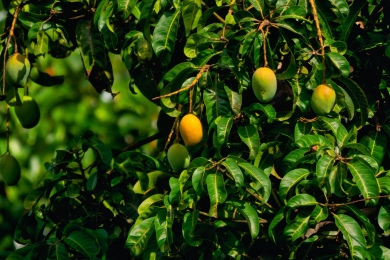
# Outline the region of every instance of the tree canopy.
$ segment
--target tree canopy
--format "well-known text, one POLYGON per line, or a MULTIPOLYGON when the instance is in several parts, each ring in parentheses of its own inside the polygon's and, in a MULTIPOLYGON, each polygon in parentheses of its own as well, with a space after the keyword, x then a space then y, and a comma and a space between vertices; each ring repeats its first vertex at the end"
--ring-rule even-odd
MULTIPOLYGON (((390 184, 388 140, 390 136, 389 98, 390 76, 390 2, 385 0, 204 0, 119 0, 25 1, 2 1, 7 14, 1 46, 2 91, 0 98, 5 107, 1 122, 5 127, 3 142, 4 155, 18 159, 9 140, 32 130, 10 131, 14 128, 31 127, 35 109, 24 109, 31 96, 42 109, 40 123, 48 127, 39 136, 66 141, 68 145, 53 141, 52 149, 58 145, 53 159, 44 164, 37 186, 23 194, 26 213, 20 218, 14 231, 13 240, 25 246, 17 250, 0 252, 7 259, 127 259, 131 257, 143 259, 161 259, 171 257, 198 259, 386 259, 390 257, 388 234, 390 230, 390 184), (123 73, 128 73, 128 82, 120 81, 118 89, 114 84, 123 73), (63 59, 66 69, 59 72, 52 69, 63 59), (71 93, 80 105, 66 102, 71 93), (156 146, 145 150, 145 144, 158 140, 156 146), (98 124, 96 119, 104 118, 108 124, 98 124), (149 123, 156 121, 156 131, 149 123)), ((9 170, 0 162, 0 173, 5 184, 9 170)), ((44 151, 22 148, 37 156, 44 151)), ((5 191, 1 196, 8 200, 9 195, 5 191)))

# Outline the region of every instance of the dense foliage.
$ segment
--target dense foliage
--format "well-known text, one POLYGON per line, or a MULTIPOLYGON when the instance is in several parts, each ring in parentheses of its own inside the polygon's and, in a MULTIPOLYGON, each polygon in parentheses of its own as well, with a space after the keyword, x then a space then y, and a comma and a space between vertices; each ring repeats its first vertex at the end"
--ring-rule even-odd
MULTIPOLYGON (((388 259, 390 251, 386 236, 390 231, 390 184, 388 140, 390 136, 389 92, 390 80, 390 2, 385 0, 249 0, 239 1, 159 0, 43 1, 2 1, 8 13, 2 41, 2 99, 11 107, 20 107, 31 82, 44 86, 58 85, 64 79, 39 70, 37 59, 48 56, 65 58, 75 51, 80 53, 87 78, 97 92, 107 91, 116 99, 121 95, 112 90, 113 76, 109 52, 120 55, 131 77, 129 89, 135 95, 137 90, 162 108, 157 123, 159 133, 123 150, 111 149, 88 130, 65 149, 57 150, 55 158, 45 165, 46 173, 38 187, 25 198, 24 208, 29 211, 20 219, 14 235, 15 242, 27 245, 11 253, 3 253, 10 259, 126 259, 132 256, 147 259, 178 257, 194 259, 254 258, 265 259, 340 259, 388 259), (192 159, 187 168, 179 173, 172 171, 164 152, 175 142, 184 143, 179 131, 179 122, 187 114, 195 114, 202 121, 203 135, 194 129, 194 136, 202 136, 201 143, 187 147, 192 159), (269 103, 260 103, 252 90, 252 76, 259 67, 268 67, 276 73, 278 91, 269 103), (311 102, 317 105, 327 100, 311 99, 313 89, 324 83, 336 92, 336 104, 328 107, 332 112, 317 117, 311 106, 311 102), (157 138, 160 156, 149 156, 139 151, 139 146, 157 138), (28 61, 15 67, 12 58, 15 53, 21 53, 28 61)), ((6 154, 11 152, 7 143, 6 154)))

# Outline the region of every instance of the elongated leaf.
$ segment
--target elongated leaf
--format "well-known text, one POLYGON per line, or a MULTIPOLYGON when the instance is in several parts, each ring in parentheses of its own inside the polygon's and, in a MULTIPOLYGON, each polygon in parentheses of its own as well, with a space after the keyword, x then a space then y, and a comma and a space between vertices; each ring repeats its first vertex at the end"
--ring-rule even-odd
POLYGON ((107 60, 104 46, 98 30, 90 21, 86 20, 82 20, 77 24, 76 33, 76 38, 78 46, 79 46, 81 55, 88 78, 92 71, 95 66, 99 67, 101 69, 105 69, 106 67, 107 60))
POLYGON ((366 147, 368 146, 358 143, 349 143, 351 144, 347 144, 342 147, 343 148, 347 148, 354 149, 360 152, 365 155, 371 156, 371 151, 366 147))
POLYGON ((329 180, 331 171, 332 171, 335 160, 335 159, 330 156, 326 154, 325 153, 318 161, 316 165, 316 172, 318 183, 319 186, 326 189, 329 184, 329 180))
POLYGON ((217 134, 218 144, 221 145, 228 141, 228 137, 233 124, 233 116, 222 116, 217 119, 217 134))
POLYGON ((300 211, 297 215, 294 220, 287 224, 287 225, 284 230, 284 235, 293 242, 299 238, 306 233, 309 228, 309 222, 311 215, 311 211, 305 209, 300 211))
POLYGON ((25 197, 23 205, 25 209, 30 210, 31 210, 42 197, 46 191, 46 187, 39 187, 31 192, 25 197))
MULTIPOLYGON (((312 196, 308 194, 299 194, 294 196, 290 199, 288 201, 285 208, 285 216, 288 223, 291 221, 290 217, 293 211, 298 208, 303 207, 305 207, 314 206, 318 204, 317 200, 312 196)), ((311 210, 309 216, 310 216, 312 212, 311 210)))
POLYGON ((295 126, 294 133, 294 138, 296 142, 300 137, 301 137, 310 133, 312 126, 312 124, 311 123, 297 122, 295 126))
POLYGON ((142 0, 143 4, 140 15, 139 24, 142 31, 145 39, 149 42, 152 42, 150 30, 150 20, 153 10, 155 4, 157 0, 146 0, 148 1, 143 1, 142 0))
POLYGON ((344 84, 346 88, 345 89, 346 91, 352 99, 352 100, 354 104, 355 108, 360 110, 358 121, 356 127, 357 125, 358 130, 365 125, 366 122, 368 117, 369 109, 368 102, 364 92, 363 91, 358 84, 351 79, 349 78, 339 78, 340 81, 344 84))
POLYGON ((206 112, 208 124, 212 127, 216 119, 220 116, 231 116, 231 110, 229 100, 226 93, 222 82, 215 82, 203 92, 203 97, 204 103, 206 107, 206 112))
MULTIPOLYGON (((355 157, 351 162, 347 162, 348 168, 352 175, 356 183, 364 198, 369 198, 379 196, 379 187, 375 177, 375 174, 373 170, 364 160, 359 157, 355 157)), ((378 198, 374 198, 366 201, 366 204, 376 205, 378 201, 378 198)))
POLYGON ((329 23, 337 18, 336 16, 327 5, 324 4, 324 1, 316 1, 317 12, 319 21, 320 22, 321 32, 326 39, 333 39, 332 27, 333 26, 329 23))
POLYGON ((260 140, 257 128, 254 126, 250 124, 250 125, 243 126, 239 126, 238 129, 238 133, 240 137, 241 140, 248 146, 249 150, 249 160, 254 160, 257 154, 260 143, 260 140))
POLYGON ((125 244, 125 248, 128 248, 133 255, 136 256, 140 255, 143 252, 147 245, 150 238, 154 232, 155 228, 154 221, 155 221, 155 217, 151 217, 151 218, 146 219, 139 224, 135 226, 131 229, 129 233, 125 244))
POLYGON ((304 157, 304 155, 310 151, 310 148, 308 147, 304 147, 302 148, 296 149, 292 151, 283 158, 282 165, 282 169, 287 172, 290 169, 296 165, 296 162, 300 159, 304 157))
POLYGON ((296 144, 300 147, 312 147, 313 145, 324 146, 330 146, 330 143, 328 139, 321 135, 305 135, 300 137, 300 139, 296 141, 296 144))
POLYGON ((66 260, 70 259, 69 254, 64 244, 65 243, 54 243, 54 244, 49 246, 48 255, 51 258, 49 259, 62 260, 66 260))
POLYGON ((390 208, 387 206, 381 206, 378 216, 378 223, 381 228, 382 228, 385 233, 389 233, 390 231, 390 208))
POLYGON ((201 238, 196 237, 194 233, 199 215, 199 210, 195 210, 191 212, 188 212, 184 215, 182 227, 182 232, 183 236, 187 243, 191 245, 192 246, 197 247, 201 245, 203 241, 201 238))
POLYGON ((339 147, 342 147, 345 142, 347 137, 348 137, 348 132, 338 119, 335 119, 322 116, 319 116, 317 121, 321 126, 323 129, 332 131, 332 132, 335 138, 336 136, 337 143, 339 147))
POLYGON ((64 240, 65 243, 78 252, 82 254, 89 259, 97 259, 96 256, 100 250, 95 242, 88 234, 81 231, 72 231, 64 240))
POLYGON ((365 239, 361 229, 357 222, 354 219, 347 215, 341 214, 335 214, 334 217, 336 226, 339 228, 348 244, 352 260, 353 259, 362 260, 366 259, 367 252, 365 239))
POLYGON ((204 191, 204 185, 206 181, 206 171, 204 166, 200 166, 193 172, 192 177, 192 184, 198 196, 201 196, 204 191))
POLYGON ((200 1, 192 0, 185 0, 182 9, 182 16, 187 38, 190 34, 192 29, 196 28, 199 20, 202 14, 200 3, 200 1))
POLYGON ((387 145, 387 140, 385 134, 381 132, 377 131, 372 131, 361 139, 360 143, 368 147, 371 156, 375 159, 378 164, 378 165, 382 165, 382 163, 385 153, 387 145))
POLYGON ((219 172, 216 173, 207 175, 206 180, 207 188, 210 199, 210 206, 209 215, 213 216, 214 217, 218 217, 217 209, 218 205, 222 203, 226 200, 227 196, 227 192, 225 187, 223 175, 219 172))
POLYGON ((342 105, 347 111, 348 115, 348 119, 351 120, 354 118, 355 112, 355 106, 353 101, 349 94, 341 87, 335 83, 331 81, 331 84, 334 90, 336 91, 337 103, 342 105))
POLYGON ((172 54, 174 50, 178 28, 179 27, 180 9, 176 10, 171 10, 164 13, 158 22, 154 30, 153 35, 152 46, 155 52, 156 56, 160 59, 163 66, 169 65, 171 58, 172 54))
POLYGON ((310 173, 310 171, 306 169, 300 168, 291 171, 286 174, 281 181, 279 188, 279 195, 282 201, 287 204, 287 199, 286 199, 289 192, 291 190, 302 180, 307 177, 310 173))
POLYGON ((253 6, 256 10, 260 12, 261 18, 264 18, 264 11, 263 11, 265 6, 264 4, 264 0, 249 0, 249 1, 253 6))
POLYGON ((343 22, 341 25, 342 30, 342 34, 341 35, 340 40, 346 42, 352 29, 356 22, 356 19, 362 9, 368 2, 364 0, 354 0, 352 4, 349 8, 349 13, 347 17, 343 22))
POLYGON ((134 7, 136 6, 137 0, 118 0, 117 5, 117 12, 120 13, 123 21, 127 20, 129 16, 130 16, 132 12, 134 7))
POLYGON ((255 209, 248 203, 244 201, 238 200, 229 200, 224 203, 233 205, 238 211, 241 215, 243 215, 247 222, 249 227, 250 233, 253 241, 258 235, 260 230, 259 223, 259 217, 255 209))
POLYGON ((270 123, 271 123, 275 120, 276 116, 276 112, 274 108, 270 105, 264 105, 259 103, 255 103, 251 105, 247 110, 252 112, 253 111, 261 111, 266 115, 268 119, 267 121, 270 123))
POLYGON ((224 88, 229 100, 230 104, 230 106, 235 115, 239 114, 241 110, 242 102, 242 94, 237 93, 239 92, 234 91, 227 86, 225 84, 224 88))
POLYGON ((277 243, 277 239, 276 236, 278 235, 277 232, 280 233, 279 223, 281 223, 284 218, 284 212, 285 206, 282 206, 279 210, 275 216, 272 220, 269 226, 268 231, 268 235, 272 241, 276 244, 277 243))
POLYGON ((325 206, 323 207, 319 205, 316 205, 315 209, 312 212, 310 217, 310 221, 311 225, 316 225, 320 222, 326 219, 328 219, 327 218, 329 214, 328 207, 325 206))
MULTIPOLYGON (((355 216, 355 219, 363 225, 366 232, 365 233, 368 239, 367 243, 367 247, 371 247, 375 244, 375 240, 376 232, 374 225, 370 222, 369 218, 359 209, 356 206, 352 205, 345 205, 341 207, 346 210, 355 216)), ((378 221, 379 223, 379 219, 380 211, 378 217, 378 221)))
POLYGON ((243 186, 244 182, 244 178, 243 174, 241 170, 237 164, 233 159, 227 158, 222 164, 226 169, 232 176, 234 178, 235 182, 237 188, 241 188, 243 186))
POLYGON ((330 52, 326 54, 337 69, 338 68, 341 72, 341 73, 344 77, 348 77, 349 73, 350 67, 348 60, 343 56, 338 53, 332 52, 330 52))
POLYGON ((244 169, 246 174, 248 175, 254 180, 262 185, 264 194, 262 196, 263 200, 262 203, 263 203, 267 202, 270 196, 271 192, 271 183, 269 177, 260 169, 249 163, 245 162, 241 162, 237 164, 240 168, 244 169))
POLYGON ((138 210, 138 214, 142 214, 146 209, 153 205, 159 205, 163 204, 164 196, 165 195, 159 194, 154 194, 145 200, 139 205, 138 210))
POLYGON ((159 211, 155 217, 154 221, 156 234, 156 237, 159 248, 162 252, 168 252, 173 241, 172 226, 172 222, 173 220, 169 215, 166 209, 163 209, 159 211))

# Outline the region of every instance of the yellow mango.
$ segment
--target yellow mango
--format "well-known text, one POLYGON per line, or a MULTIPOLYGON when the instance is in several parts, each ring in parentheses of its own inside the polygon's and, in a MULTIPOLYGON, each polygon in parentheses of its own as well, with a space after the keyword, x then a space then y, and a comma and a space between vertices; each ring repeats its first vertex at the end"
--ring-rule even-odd
POLYGON ((203 131, 201 122, 198 117, 192 114, 186 114, 182 119, 180 122, 179 130, 180 128, 180 133, 186 146, 192 146, 196 145, 201 142, 201 141, 203 137, 203 131))
POLYGON ((315 88, 312 94, 311 101, 311 107, 314 112, 319 116, 323 116, 329 114, 330 112, 333 108, 335 104, 336 100, 336 94, 334 90, 329 86, 325 84, 322 84, 315 88))
POLYGON ((21 174, 21 169, 19 164, 17 160, 12 155, 6 154, 0 157, 0 174, 3 180, 8 186, 12 186, 17 184, 20 178, 21 174))
POLYGON ((186 147, 178 143, 174 143, 168 150, 167 155, 168 161, 171 167, 175 173, 180 173, 180 172, 188 167, 190 160, 190 158, 189 153, 186 147))
POLYGON ((19 53, 15 53, 9 57, 7 61, 5 66, 6 78, 6 82, 10 85, 16 87, 24 87, 27 77, 29 73, 29 62, 26 57, 19 53))
POLYGON ((257 69, 254 73, 252 77, 252 87, 255 95, 260 102, 265 103, 266 103, 272 100, 276 93, 277 87, 277 81, 275 73, 269 68, 265 67, 262 67, 257 69))

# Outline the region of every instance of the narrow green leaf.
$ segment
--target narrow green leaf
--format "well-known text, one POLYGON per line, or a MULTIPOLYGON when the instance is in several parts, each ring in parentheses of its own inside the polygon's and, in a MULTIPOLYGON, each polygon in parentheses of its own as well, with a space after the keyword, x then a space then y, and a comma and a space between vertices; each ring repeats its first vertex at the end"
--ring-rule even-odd
POLYGON ((126 21, 131 14, 133 10, 134 7, 136 6, 137 0, 118 0, 117 3, 117 12, 120 13, 123 21, 126 21))
POLYGON ((218 144, 221 145, 222 145, 228 141, 228 136, 230 135, 230 131, 232 127, 233 123, 233 116, 222 116, 218 118, 217 119, 217 132, 218 144))
POLYGON ((204 166, 200 166, 193 172, 192 177, 192 184, 198 196, 201 196, 204 191, 204 185, 206 181, 206 171, 204 166))
POLYGON ((332 131, 333 134, 337 141, 338 146, 341 147, 343 146, 348 136, 348 132, 338 119, 330 118, 323 116, 319 116, 317 121, 321 126, 323 129, 332 131))
POLYGON ((69 254, 64 244, 65 243, 54 243, 54 244, 49 246, 48 253, 48 257, 49 255, 50 259, 61 260, 69 260, 70 258, 69 254))
POLYGON ((261 18, 264 18, 264 14, 265 16, 263 9, 264 11, 265 3, 264 5, 264 0, 249 0, 249 1, 258 12, 259 10, 261 18))
POLYGON ((263 199, 262 202, 263 203, 267 202, 270 196, 271 192, 271 182, 268 176, 260 169, 249 163, 245 162, 241 162, 237 164, 240 168, 244 169, 246 174, 247 174, 254 180, 262 185, 264 194, 262 196, 263 199))
POLYGON ((202 14, 200 3, 200 1, 192 0, 185 0, 182 7, 182 16, 187 38, 190 34, 192 29, 196 28, 199 20, 202 14))
POLYGON ((316 165, 316 172, 318 184, 321 188, 327 188, 329 184, 329 182, 330 174, 332 170, 334 165, 335 159, 330 156, 326 154, 322 156, 321 156, 316 165))
POLYGON ((331 60, 331 61, 341 72, 341 73, 344 77, 348 77, 348 76, 350 72, 350 66, 348 60, 343 56, 338 53, 332 52, 330 52, 325 55, 331 60))
MULTIPOLYGON (((346 163, 348 166, 348 168, 352 175, 358 187, 362 194, 365 199, 379 196, 379 187, 373 169, 362 159, 358 157, 354 157, 352 161, 346 163)), ((378 201, 378 198, 374 198, 366 201, 366 204, 376 205, 378 201)))
POLYGON ((294 138, 296 142, 300 137, 301 137, 310 133, 312 127, 312 123, 298 122, 295 124, 294 133, 294 138))
POLYGON ((368 147, 371 156, 375 159, 378 164, 378 165, 382 165, 382 163, 385 153, 387 145, 387 140, 385 134, 381 132, 377 131, 371 131, 368 135, 364 136, 359 142, 367 147, 368 147))
POLYGON ((293 242, 305 234, 309 228, 309 222, 311 215, 311 211, 309 210, 303 209, 305 210, 300 210, 295 218, 295 219, 288 223, 284 230, 284 235, 293 242))
POLYGON ((182 227, 182 233, 184 238, 188 244, 194 247, 197 247, 201 245, 203 241, 202 239, 198 237, 194 234, 197 223, 197 222, 199 215, 199 210, 195 210, 191 212, 188 212, 184 215, 182 227))
POLYGON ((357 222, 354 219, 347 215, 341 214, 335 214, 334 217, 336 226, 339 228, 348 244, 351 256, 351 259, 362 260, 366 259, 367 251, 367 247, 365 239, 361 229, 357 222))
POLYGON ((240 113, 242 104, 242 94, 237 93, 239 92, 234 91, 231 89, 226 85, 225 84, 224 88, 229 100, 230 104, 230 106, 235 115, 237 115, 240 113))
POLYGON ((231 116, 231 110, 229 101, 228 97, 224 88, 223 82, 213 82, 212 86, 208 86, 203 93, 203 98, 206 109, 207 120, 209 125, 212 126, 214 125, 216 119, 220 116, 231 116))
POLYGON ((248 203, 244 201, 240 200, 229 200, 224 203, 233 205, 238 211, 241 215, 243 215, 246 220, 248 224, 252 240, 256 239, 259 234, 260 229, 259 224, 259 217, 255 209, 248 203))
POLYGON ((152 45, 156 55, 161 61, 162 65, 165 66, 169 64, 171 60, 171 57, 173 53, 175 45, 177 33, 179 27, 180 9, 172 10, 165 12, 159 20, 154 30, 153 35, 152 45))
POLYGON ((164 195, 160 194, 154 194, 142 202, 138 207, 138 213, 139 215, 146 210, 151 206, 159 205, 163 204, 164 199, 164 195))
MULTIPOLYGON (((301 207, 305 207, 314 206, 318 205, 317 199, 308 194, 298 194, 289 199, 286 205, 285 210, 286 215, 285 216, 288 223, 291 221, 290 218, 291 215, 294 210, 301 207)), ((312 211, 311 210, 309 215, 310 216, 312 211)))
POLYGON ((289 192, 290 191, 302 180, 307 177, 310 173, 310 171, 306 169, 300 168, 299 169, 295 169, 289 172, 285 175, 281 181, 279 188, 279 195, 282 201, 287 204, 287 196, 289 192))
POLYGON ((222 164, 226 169, 232 176, 234 178, 235 182, 237 188, 241 188, 243 186, 244 182, 244 178, 243 174, 241 170, 237 164, 233 159, 229 158, 227 158, 222 164))
POLYGON ((214 174, 208 174, 206 178, 207 189, 209 194, 210 200, 210 206, 209 215, 213 216, 214 217, 218 217, 217 209, 218 205, 222 203, 226 200, 227 196, 227 192, 225 187, 224 180, 222 173, 218 172, 214 174))
POLYGON ((31 210, 42 197, 46 191, 46 187, 40 187, 32 191, 26 196, 24 200, 23 205, 26 210, 31 210))
POLYGON ((154 221, 156 234, 156 237, 159 248, 162 252, 166 252, 170 250, 170 245, 171 245, 173 241, 172 226, 172 222, 173 220, 168 213, 166 209, 163 209, 159 211, 155 217, 154 221))
POLYGON ((381 206, 380 211, 379 209, 378 219, 378 223, 379 225, 385 233, 386 234, 390 233, 390 208, 387 206, 381 206))
POLYGON ((154 7, 155 4, 157 0, 145 0, 147 1, 142 1, 143 4, 140 15, 139 24, 144 36, 144 37, 148 42, 152 42, 150 30, 150 22, 154 7))
POLYGON ((277 242, 277 237, 276 239, 277 233, 278 232, 280 232, 280 227, 278 226, 280 222, 281 223, 284 218, 284 214, 285 206, 282 206, 279 210, 275 216, 272 220, 269 226, 268 231, 268 235, 272 241, 276 244, 277 242))
POLYGON ((124 247, 130 249, 130 252, 135 256, 137 256, 141 254, 147 246, 149 240, 155 230, 155 224, 154 226, 155 217, 151 217, 142 221, 140 224, 133 226, 129 233, 124 247))
POLYGON ((241 140, 248 146, 249 150, 249 160, 254 160, 257 154, 259 146, 260 146, 260 140, 257 128, 254 126, 250 124, 250 125, 243 126, 239 126, 238 129, 238 133, 241 140))
POLYGON ((81 231, 72 231, 64 240, 65 243, 78 252, 82 254, 89 259, 97 259, 96 256, 99 252, 99 248, 95 242, 88 234, 81 231))

